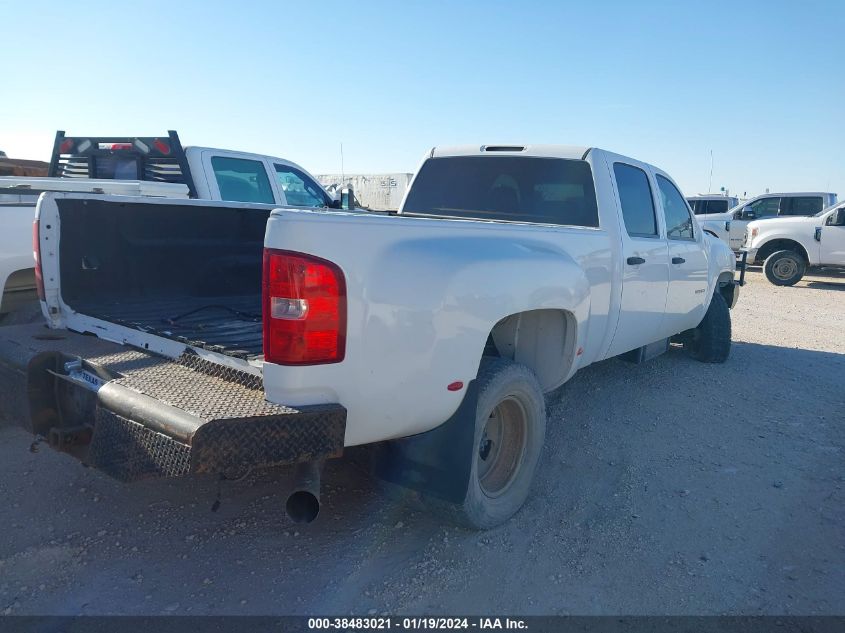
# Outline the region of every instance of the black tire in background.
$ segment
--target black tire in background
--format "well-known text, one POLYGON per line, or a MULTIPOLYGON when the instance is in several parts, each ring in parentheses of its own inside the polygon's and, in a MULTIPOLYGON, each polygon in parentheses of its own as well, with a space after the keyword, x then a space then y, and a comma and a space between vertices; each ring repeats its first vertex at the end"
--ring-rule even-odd
POLYGON ((798 282, 804 275, 806 268, 806 263, 801 255, 792 250, 781 250, 773 253, 765 260, 764 267, 764 271, 767 278, 772 284, 780 286, 791 286, 798 282))
POLYGON ((699 325, 688 333, 684 346, 694 359, 707 363, 723 363, 729 358, 731 344, 731 322, 730 311, 722 294, 716 289, 713 294, 709 307, 703 319, 699 325))

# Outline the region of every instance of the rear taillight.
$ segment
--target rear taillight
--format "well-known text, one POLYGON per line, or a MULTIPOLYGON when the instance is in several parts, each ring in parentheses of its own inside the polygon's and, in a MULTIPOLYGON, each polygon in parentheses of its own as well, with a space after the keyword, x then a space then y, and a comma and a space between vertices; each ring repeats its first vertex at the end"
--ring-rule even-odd
POLYGON ((305 365, 341 362, 345 354, 346 318, 346 289, 344 276, 339 267, 329 261, 299 253, 265 248, 263 274, 263 334, 264 358, 266 362, 285 365, 305 365))
POLYGON ((32 243, 35 266, 34 265, 37 293, 39 300, 45 300, 45 293, 41 265, 40 244, 39 222, 37 219, 33 222, 32 237, 32 243))

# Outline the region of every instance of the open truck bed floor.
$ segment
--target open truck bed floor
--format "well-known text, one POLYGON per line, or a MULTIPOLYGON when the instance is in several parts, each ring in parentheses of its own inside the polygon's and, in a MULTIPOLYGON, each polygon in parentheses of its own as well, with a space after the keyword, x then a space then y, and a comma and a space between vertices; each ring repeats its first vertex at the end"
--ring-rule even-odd
POLYGON ((88 300, 76 303, 75 308, 82 313, 111 322, 131 327, 212 351, 244 359, 256 359, 262 356, 261 298, 257 295, 228 297, 179 297, 152 301, 141 299, 123 299, 119 301, 100 301, 88 300))
POLYGON ((188 349, 176 360, 92 337, 36 325, 0 327, 0 415, 28 427, 37 436, 45 438, 54 448, 71 454, 121 480, 199 473, 238 473, 253 468, 305 462, 338 455, 343 451, 346 410, 337 404, 293 408, 266 402, 260 376, 211 362, 188 349))

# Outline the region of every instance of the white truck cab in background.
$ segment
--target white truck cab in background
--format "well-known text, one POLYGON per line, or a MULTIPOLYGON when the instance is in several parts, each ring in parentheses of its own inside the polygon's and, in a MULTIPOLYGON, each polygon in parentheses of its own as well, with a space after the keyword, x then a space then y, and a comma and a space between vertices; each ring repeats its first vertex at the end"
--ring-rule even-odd
POLYGON ((328 208, 350 208, 351 191, 327 192, 312 175, 294 162, 277 157, 223 149, 190 146, 183 149, 175 131, 161 137, 68 137, 60 130, 56 135, 48 177, 0 177, 0 285, 0 315, 13 312, 32 301, 36 289, 31 240, 36 201, 41 193, 50 191, 175 198, 191 198, 285 206, 328 208))
POLYGON ((762 264, 768 280, 775 285, 790 286, 799 282, 808 267, 845 268, 845 203, 840 203, 824 210, 811 217, 784 217, 749 222, 743 248, 748 251, 747 263, 762 264))
POLYGON ((729 222, 730 246, 734 251, 738 251, 742 245, 747 225, 751 221, 786 216, 811 216, 836 203, 838 195, 828 192, 793 192, 789 193, 766 193, 753 198, 730 209, 726 212, 696 215, 703 227, 723 227, 729 222))
POLYGON ((687 200, 693 212, 696 216, 703 215, 709 215, 726 212, 740 203, 738 197, 719 194, 700 194, 695 196, 687 196, 687 200))
POLYGON ((688 196, 686 199, 697 220, 705 231, 709 232, 730 245, 730 220, 721 221, 703 222, 700 216, 710 216, 716 214, 724 213, 739 203, 738 198, 719 194, 700 194, 696 196, 688 196))

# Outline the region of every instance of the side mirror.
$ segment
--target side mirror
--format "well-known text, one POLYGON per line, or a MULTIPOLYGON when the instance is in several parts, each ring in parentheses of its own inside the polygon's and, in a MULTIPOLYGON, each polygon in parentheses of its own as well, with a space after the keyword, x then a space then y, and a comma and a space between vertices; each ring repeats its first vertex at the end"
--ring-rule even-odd
POLYGON ((752 220, 756 218, 756 214, 753 210, 746 207, 742 211, 742 219, 752 220))
POLYGON ((827 225, 832 226, 845 226, 845 209, 841 208, 836 211, 828 218, 827 225))

